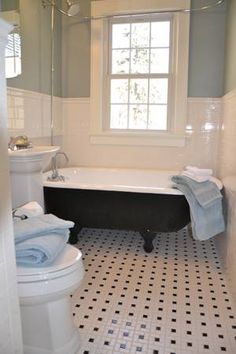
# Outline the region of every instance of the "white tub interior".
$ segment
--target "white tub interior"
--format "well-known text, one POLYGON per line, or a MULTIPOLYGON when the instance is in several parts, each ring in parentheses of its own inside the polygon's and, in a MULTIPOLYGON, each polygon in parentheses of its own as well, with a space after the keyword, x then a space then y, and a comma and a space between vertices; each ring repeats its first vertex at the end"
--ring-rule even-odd
MULTIPOLYGON (((65 177, 65 181, 53 182, 47 181, 47 177, 51 175, 51 171, 44 173, 43 180, 46 187, 81 189, 117 191, 130 192, 147 193, 170 194, 182 195, 182 192, 172 186, 175 184, 170 180, 172 176, 179 174, 179 171, 143 170, 109 168, 69 167, 65 168, 59 169, 59 174, 65 177)), ((222 183, 216 178, 212 177, 212 181, 215 182, 220 190, 222 187, 222 183)))
POLYGON ((50 175, 50 171, 44 174, 44 186, 50 187, 63 188, 99 190, 133 192, 146 193, 169 194, 181 195, 182 194, 179 190, 172 188, 173 184, 171 180, 171 176, 178 174, 180 171, 169 171, 147 170, 120 169, 100 168, 70 167, 72 168, 65 168, 59 169, 59 173, 65 177, 65 181, 53 182, 47 181, 47 177, 50 175))
MULTIPOLYGON (((59 169, 59 174, 65 177, 65 181, 54 182, 47 181, 47 177, 51 175, 51 171, 44 173, 43 180, 44 178, 44 186, 50 187, 63 188, 95 190, 120 191, 128 192, 149 193, 163 194, 182 195, 182 192, 175 188, 173 188, 174 183, 171 180, 171 176, 179 174, 179 171, 146 170, 124 169, 102 168, 71 167, 70 167, 59 169)), ((211 180, 216 183, 219 189, 222 189, 222 183, 216 178, 212 177, 211 180)))

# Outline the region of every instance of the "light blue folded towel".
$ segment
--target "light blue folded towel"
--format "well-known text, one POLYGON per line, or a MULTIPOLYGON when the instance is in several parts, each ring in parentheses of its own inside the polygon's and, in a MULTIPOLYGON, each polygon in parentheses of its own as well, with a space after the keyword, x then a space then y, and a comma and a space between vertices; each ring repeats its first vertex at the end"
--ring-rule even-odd
MULTIPOLYGON (((213 201, 207 207, 203 207, 198 201, 195 195, 191 189, 188 185, 177 182, 174 187, 182 191, 186 198, 189 204, 190 208, 191 223, 192 225, 193 238, 201 241, 206 240, 224 231, 225 226, 222 209, 222 198, 217 198, 213 201)), ((173 176, 172 179, 174 182, 179 181, 178 176, 173 176)), ((205 183, 204 181, 200 184, 205 183)))
POLYGON ((74 222, 64 220, 59 218, 52 214, 44 214, 39 216, 30 218, 20 221, 14 222, 14 228, 15 242, 16 244, 25 240, 44 235, 48 235, 50 233, 56 233, 64 235, 65 230, 74 227, 74 222))
POLYGON ((192 192, 200 205, 204 207, 210 206, 214 201, 218 199, 222 199, 222 197, 221 193, 219 189, 215 183, 210 181, 201 182, 197 182, 185 176, 179 175, 177 175, 172 177, 172 181, 178 184, 186 185, 192 192))
POLYGON ((62 250, 64 248, 69 237, 69 228, 75 226, 73 222, 60 219, 51 214, 46 214, 15 222, 14 225, 15 245, 16 251, 16 258, 17 264, 22 264, 36 266, 44 266, 50 264, 62 250))
POLYGON ((67 241, 69 237, 69 230, 65 232, 64 236, 52 233, 45 235, 26 240, 17 244, 16 245, 16 261, 18 265, 39 266, 45 266, 50 265, 64 248, 67 241))

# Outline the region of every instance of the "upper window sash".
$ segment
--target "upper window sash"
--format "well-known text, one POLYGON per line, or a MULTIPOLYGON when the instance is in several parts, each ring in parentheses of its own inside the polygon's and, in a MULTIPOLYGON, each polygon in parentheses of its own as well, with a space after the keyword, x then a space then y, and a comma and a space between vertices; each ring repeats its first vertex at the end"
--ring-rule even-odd
MULTIPOLYGON (((136 15, 129 18, 124 19, 118 18, 114 18, 109 20, 108 31, 109 32, 108 39, 108 51, 109 55, 107 73, 111 76, 131 76, 135 77, 138 76, 142 76, 147 77, 148 75, 153 76, 162 77, 166 77, 171 72, 172 62, 172 55, 173 29, 173 16, 169 14, 162 15, 160 14, 152 14, 150 15, 136 15), (151 48, 154 49, 169 48, 169 64, 168 71, 164 73, 153 72, 149 71, 145 73, 132 73, 129 69, 129 73, 116 73, 118 74, 112 72, 112 54, 113 50, 129 50, 130 52, 135 49, 145 49, 150 50, 151 48), (130 25, 138 23, 147 23, 160 22, 170 22, 169 46, 155 46, 157 47, 151 46, 151 35, 149 39, 149 46, 143 46, 137 47, 132 46, 131 39, 132 41, 131 34, 129 37, 129 46, 124 47, 112 47, 112 40, 112 26, 118 24, 128 24, 130 25)), ((130 59, 129 65, 131 65, 131 61, 130 59)), ((149 66, 150 64, 150 57, 149 59, 149 66)), ((149 33, 151 34, 151 29, 149 33)))

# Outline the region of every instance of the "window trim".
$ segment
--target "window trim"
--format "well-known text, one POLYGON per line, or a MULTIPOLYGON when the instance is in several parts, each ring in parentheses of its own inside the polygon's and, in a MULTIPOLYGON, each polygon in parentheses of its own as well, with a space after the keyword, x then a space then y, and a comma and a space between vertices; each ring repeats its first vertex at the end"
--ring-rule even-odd
MULTIPOLYGON (((173 16, 173 32, 174 36, 172 46, 173 54, 175 58, 172 68, 171 76, 173 76, 171 91, 175 92, 174 99, 172 103, 171 122, 171 127, 169 131, 158 131, 104 130, 104 107, 108 106, 106 101, 107 87, 103 79, 108 73, 108 44, 109 39, 108 34, 109 24, 107 20, 101 19, 91 22, 91 107, 90 130, 90 142, 93 144, 139 145, 184 146, 185 142, 185 127, 187 111, 187 89, 188 67, 189 17, 188 13, 177 12, 173 16)), ((116 0, 92 1, 92 16, 116 15, 121 13, 122 11, 132 13, 165 10, 176 8, 176 0, 160 0, 157 5, 156 0, 136 0, 135 3, 131 0, 119 0, 119 7, 116 0)), ((190 0, 178 0, 178 8, 183 9, 189 8, 190 4, 190 0)))

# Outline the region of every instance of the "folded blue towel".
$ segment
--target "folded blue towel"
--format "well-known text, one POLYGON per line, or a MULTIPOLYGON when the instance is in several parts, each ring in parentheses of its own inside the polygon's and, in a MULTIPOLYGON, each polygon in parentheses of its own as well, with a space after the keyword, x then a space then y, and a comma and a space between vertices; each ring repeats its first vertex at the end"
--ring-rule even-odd
MULTIPOLYGON (((222 201, 220 197, 214 201, 207 207, 202 207, 199 203, 194 194, 187 184, 177 183, 174 187, 179 189, 185 196, 188 202, 190 207, 190 211, 192 230, 194 239, 202 241, 202 240, 206 240, 224 231, 225 226, 222 209, 222 201)), ((173 178, 172 181, 176 181, 179 179, 173 178)))
POLYGON ((193 180, 192 179, 182 175, 177 175, 172 177, 172 181, 178 184, 186 185, 192 192, 195 197, 200 205, 203 207, 207 207, 211 205, 214 201, 218 199, 222 199, 222 197, 221 193, 219 189, 215 183, 210 181, 200 182, 200 183, 193 180))
POLYGON ((15 244, 16 252, 16 260, 17 264, 32 266, 44 266, 52 263, 57 256, 62 250, 64 248, 69 237, 69 228, 75 226, 73 222, 60 219, 51 214, 47 214, 18 221, 14 223, 15 244))
POLYGON ((64 236, 52 233, 48 235, 41 236, 26 240, 20 243, 16 244, 16 261, 18 265, 24 265, 36 267, 39 266, 45 266, 50 265, 64 248, 67 241, 69 237, 69 231, 66 231, 64 236))
POLYGON ((66 229, 74 227, 74 222, 64 220, 59 218, 52 214, 44 214, 39 216, 30 218, 20 221, 15 222, 14 225, 15 244, 16 244, 25 240, 40 236, 47 235, 50 233, 55 233, 64 235, 66 229))

